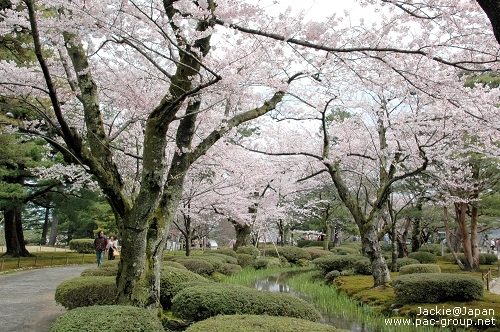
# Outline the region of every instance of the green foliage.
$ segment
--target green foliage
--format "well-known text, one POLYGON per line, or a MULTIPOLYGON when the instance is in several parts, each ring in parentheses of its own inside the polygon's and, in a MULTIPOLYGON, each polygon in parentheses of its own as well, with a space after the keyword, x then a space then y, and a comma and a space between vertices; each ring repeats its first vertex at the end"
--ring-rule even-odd
POLYGON ((118 265, 116 265, 110 266, 110 265, 103 267, 102 265, 96 268, 88 268, 81 272, 80 276, 84 277, 85 276, 116 276, 118 271, 118 265))
POLYGON ((491 265, 498 262, 498 258, 497 255, 493 254, 484 253, 480 254, 480 263, 483 264, 487 265, 491 265), (481 263, 481 257, 484 257, 484 263, 481 263))
POLYGON ((354 255, 358 255, 360 254, 360 250, 356 248, 345 246, 337 246, 339 247, 335 247, 330 250, 333 253, 341 255, 349 254, 354 255))
POLYGON ((242 267, 241 266, 236 264, 224 263, 220 269, 217 271, 225 275, 233 275, 238 273, 242 271, 242 267))
POLYGON ((410 265, 402 266, 399 270, 400 275, 410 274, 421 273, 441 273, 441 269, 438 265, 430 264, 414 264, 410 265))
POLYGON ((257 258, 253 263, 253 267, 257 270, 261 269, 265 269, 268 267, 269 261, 268 259, 264 258, 257 258))
POLYGON ((174 296, 178 291, 182 289, 183 283, 191 282, 202 283, 208 283, 209 281, 205 278, 195 273, 185 269, 179 269, 174 267, 168 266, 163 266, 160 272, 160 302, 164 309, 169 309, 171 306, 171 301, 174 296))
MULTIPOLYGON (((200 275, 208 277, 209 276, 213 274, 216 270, 216 269, 212 263, 208 261, 201 259, 185 258, 187 259, 183 259, 179 260, 179 264, 180 263, 184 266, 190 271, 200 275)), ((223 266, 222 265, 222 262, 221 262, 219 267, 223 266)))
POLYGON ((309 332, 313 331, 332 332, 338 332, 342 331, 330 325, 326 325, 296 318, 286 317, 281 317, 262 315, 220 315, 193 324, 185 330, 188 332, 204 332, 208 331, 227 332, 232 332, 236 331, 241 332, 291 332, 309 332))
MULTIPOLYGON (((423 252, 429 252, 438 256, 442 255, 441 254, 441 244, 425 244, 421 246, 418 251, 423 252)), ((444 253, 449 252, 449 248, 446 246, 444 246, 444 253)))
POLYGON ((372 265, 369 259, 367 258, 363 258, 365 259, 361 259, 354 262, 352 267, 355 273, 355 274, 368 275, 372 275, 372 265))
POLYGON ((414 259, 418 260, 421 264, 432 264, 437 262, 437 258, 435 254, 429 252, 419 251, 417 252, 413 252, 408 254, 408 258, 414 259))
POLYGON ((331 271, 336 270, 340 271, 354 268, 353 267, 355 262, 359 260, 366 259, 366 258, 360 255, 329 255, 331 256, 326 256, 315 259, 313 262, 318 269, 322 270, 324 276, 331 271))
POLYGON ((289 246, 284 246, 286 247, 277 247, 277 251, 275 250, 266 250, 266 255, 274 257, 283 256, 289 262, 294 264, 296 263, 301 259, 310 260, 311 256, 309 252, 301 248, 289 246))
POLYGON ((86 254, 94 253, 95 252, 94 243, 94 239, 74 239, 69 242, 69 246, 70 250, 73 250, 79 253, 86 254))
MULTIPOLYGON (((498 258, 495 254, 481 253, 479 255, 479 264, 490 265, 491 265, 498 262, 498 258)), ((457 264, 457 263, 452 254, 451 253, 443 255, 443 260, 457 264)), ((466 262, 466 257, 464 253, 457 253, 457 256, 462 263, 465 264, 466 262)))
POLYGON ((342 275, 341 274, 340 271, 336 270, 334 270, 329 272, 325 275, 324 280, 325 284, 329 285, 333 283, 335 280, 337 278, 342 275))
POLYGON ((289 294, 279 293, 262 292, 251 288, 236 285, 220 284, 214 283, 210 287, 198 286, 186 288, 179 292, 172 300, 172 311, 175 316, 185 320, 194 321, 200 321, 216 315, 250 314, 295 317, 315 321, 319 319, 319 314, 314 307, 305 301, 289 294))
POLYGON ((241 246, 243 247, 238 247, 236 251, 237 254, 247 254, 251 255, 255 258, 257 258, 260 254, 260 250, 253 246, 241 246))
POLYGON ((252 266, 255 260, 254 256, 247 254, 237 254, 237 257, 238 263, 241 267, 252 266))
POLYGON ((220 251, 215 252, 209 251, 205 251, 205 252, 202 259, 204 259, 206 257, 216 257, 218 262, 219 261, 222 263, 238 264, 237 259, 237 255, 233 250, 234 256, 235 257, 232 256, 220 253, 218 252, 220 251))
POLYGON ((418 260, 410 258, 398 258, 397 261, 397 267, 398 271, 403 266, 414 264, 420 264, 420 262, 418 260))
POLYGON ((398 303, 438 303, 450 301, 455 301, 459 302, 477 300, 481 299, 484 294, 484 286, 481 280, 470 275, 461 274, 435 273, 421 273, 417 274, 408 274, 397 277, 391 282, 395 293, 395 301, 398 303))
POLYGON ((227 255, 232 257, 237 258, 237 253, 233 249, 227 248, 221 248, 216 251, 217 254, 220 254, 227 255))
MULTIPOLYGON (((323 247, 324 243, 323 241, 311 240, 299 240, 297 241, 297 245, 299 248, 318 247, 323 247)), ((328 249, 330 249, 334 247, 334 243, 333 241, 329 241, 328 245, 328 249)))
POLYGON ((50 332, 79 332, 83 331, 90 332, 115 331, 146 332, 163 332, 164 329, 159 318, 151 311, 147 309, 129 306, 107 305, 103 306, 97 306, 77 308, 66 313, 55 321, 51 327, 50 332))
POLYGON ((57 286, 55 294, 55 301, 63 306, 67 309, 73 309, 79 307, 83 307, 97 305, 110 305, 115 304, 115 299, 117 294, 116 281, 116 277, 110 276, 86 276, 84 277, 78 277, 64 281, 57 286))
POLYGON ((331 255, 333 254, 329 251, 326 251, 322 249, 305 247, 304 250, 306 250, 310 255, 312 260, 316 259, 317 258, 325 256, 331 255))
POLYGON ((165 267, 167 266, 182 269, 187 270, 185 266, 178 262, 174 261, 163 261, 162 264, 163 267, 165 267))

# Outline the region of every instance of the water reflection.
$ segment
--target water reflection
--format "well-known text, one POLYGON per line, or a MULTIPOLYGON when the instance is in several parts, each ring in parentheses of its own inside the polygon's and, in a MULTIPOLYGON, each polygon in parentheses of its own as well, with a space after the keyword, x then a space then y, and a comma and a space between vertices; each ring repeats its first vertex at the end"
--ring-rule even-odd
MULTIPOLYGON (((287 280, 297 273, 303 273, 300 271, 292 271, 270 276, 267 278, 256 281, 254 287, 259 290, 264 291, 285 293, 289 293, 298 297, 306 301, 308 301, 307 297, 301 294, 298 294, 292 291, 290 287, 287 283, 287 280)), ((321 309, 317 308, 321 315, 320 323, 331 325, 337 328, 357 332, 378 332, 380 330, 369 327, 362 323, 347 318, 342 315, 336 315, 324 313, 321 309)))

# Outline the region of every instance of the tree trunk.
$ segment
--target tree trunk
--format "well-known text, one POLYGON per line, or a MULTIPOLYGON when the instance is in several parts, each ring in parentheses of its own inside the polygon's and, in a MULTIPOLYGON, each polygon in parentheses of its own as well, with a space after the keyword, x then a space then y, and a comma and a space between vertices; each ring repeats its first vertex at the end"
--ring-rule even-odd
POLYGON ((42 232, 40 240, 40 245, 45 245, 47 242, 47 238, 48 230, 50 222, 49 223, 50 212, 50 208, 45 208, 44 224, 43 225, 42 232))
POLYGON ((4 211, 5 234, 6 246, 6 251, 3 256, 10 257, 29 257, 34 256, 29 253, 25 246, 24 240, 24 236, 22 226, 22 214, 21 209, 16 207, 17 208, 9 208, 4 211))
POLYGON ((248 239, 251 233, 252 228, 248 225, 243 225, 236 222, 237 221, 230 220, 234 227, 236 234, 236 242, 234 245, 234 250, 237 250, 238 247, 248 245, 248 239))
POLYGON ((462 235, 462 244, 464 249, 465 259, 464 265, 464 269, 471 272, 476 271, 479 267, 478 261, 474 261, 472 250, 470 233, 466 223, 468 203, 465 202, 455 203, 456 216, 462 235))
POLYGON ((361 239, 362 243, 363 253, 368 256, 371 262, 372 268, 372 274, 374 281, 374 287, 386 286, 390 281, 390 275, 389 270, 385 261, 378 239, 378 231, 373 223, 369 223, 362 229, 360 228, 361 239))
POLYGON ((56 242, 58 233, 58 225, 59 219, 54 209, 52 220, 51 228, 50 232, 48 245, 50 246, 54 246, 56 242))

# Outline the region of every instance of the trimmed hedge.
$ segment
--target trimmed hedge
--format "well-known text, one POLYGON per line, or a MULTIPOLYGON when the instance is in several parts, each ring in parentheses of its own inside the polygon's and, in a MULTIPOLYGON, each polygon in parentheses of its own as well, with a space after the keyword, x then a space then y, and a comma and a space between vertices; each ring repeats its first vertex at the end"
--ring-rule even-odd
MULTIPOLYGON (((189 259, 185 259, 179 260, 179 264, 180 263, 184 266, 190 271, 198 274, 204 276, 208 276, 212 275, 215 271, 216 269, 212 263, 205 260, 188 258, 189 259)), ((220 262, 220 266, 222 266, 222 262, 220 262)))
POLYGON ((196 286, 182 289, 172 300, 172 312, 175 316, 188 321, 200 321, 216 315, 251 314, 262 315, 296 317, 312 321, 318 320, 320 316, 316 309, 310 304, 292 295, 284 293, 280 293, 262 292, 252 288, 237 285, 221 284, 213 283, 210 287, 202 286, 196 286))
POLYGON ((420 262, 418 260, 410 258, 397 258, 397 267, 398 271, 403 266, 414 264, 420 264, 420 262))
POLYGON ((237 258, 237 255, 236 251, 230 248, 222 248, 217 250, 216 253, 225 255, 230 256, 234 258, 237 258))
POLYGON ((102 265, 96 268, 90 268, 86 269, 81 272, 80 276, 116 276, 118 271, 118 266, 112 266, 102 267, 102 265))
POLYGON ((417 252, 413 252, 408 254, 408 258, 414 259, 418 260, 421 264, 432 264, 437 262, 437 257, 435 254, 428 252, 423 251, 419 251, 417 252))
POLYGON ((254 256, 247 254, 237 254, 237 258, 238 262, 239 265, 244 268, 245 267, 253 265, 253 264, 255 260, 254 256))
POLYGON ((167 266, 176 268, 186 270, 188 269, 185 266, 178 262, 174 261, 163 261, 162 263, 162 267, 163 267, 167 266))
POLYGON ((236 274, 242 271, 242 267, 240 265, 236 264, 224 263, 221 268, 217 271, 223 274, 228 276, 236 274))
MULTIPOLYGON (((442 255, 441 254, 441 244, 424 244, 417 250, 420 252, 429 252, 438 256, 442 255)), ((449 252, 449 248, 445 245, 443 246, 443 250, 446 254, 447 253, 449 252)))
POLYGON ((172 303, 171 301, 175 294, 181 289, 180 284, 188 282, 201 282, 208 283, 209 280, 197 274, 186 269, 179 269, 174 267, 168 266, 163 266, 160 272, 160 302, 164 309, 169 309, 172 303))
POLYGON ((165 331, 160 320, 152 311, 142 308, 129 306, 108 305, 104 306, 97 306, 77 308, 66 313, 55 321, 50 328, 50 332, 79 332, 83 331, 90 332, 115 331, 146 332, 163 332, 165 331))
POLYGON ((220 315, 193 324, 186 329, 186 332, 204 332, 208 331, 227 332, 232 332, 236 331, 241 332, 288 332, 292 331, 297 332, 309 332, 313 331, 332 332, 342 332, 347 330, 339 330, 332 326, 318 323, 314 323, 310 321, 291 317, 279 317, 264 315, 220 315))
POLYGON ((238 247, 236 251, 237 254, 247 254, 251 255, 255 258, 258 258, 256 257, 260 256, 260 250, 253 246, 241 246, 243 247, 238 247))
POLYGON ((69 242, 69 246, 70 250, 73 250, 79 252, 77 253, 88 254, 95 253, 94 243, 94 239, 74 239, 69 242))
POLYGON ((365 275, 372 275, 372 265, 369 259, 370 258, 365 258, 358 260, 353 263, 353 269, 356 274, 365 275))
POLYGON ((410 274, 421 273, 441 273, 441 269, 438 265, 430 264, 412 264, 414 265, 410 265, 402 266, 399 270, 400 275, 410 274))
POLYGON ((395 293, 395 302, 403 304, 410 303, 438 303, 450 301, 464 302, 474 300, 478 300, 482 298, 484 294, 484 286, 481 280, 472 276, 463 274, 435 273, 419 273, 417 274, 409 274, 400 276, 394 279, 391 283, 395 293))
POLYGON ((333 253, 329 251, 326 251, 322 249, 314 247, 315 248, 306 247, 303 249, 310 253, 310 255, 312 260, 316 259, 317 258, 325 256, 332 255, 333 253))
POLYGON ((252 265, 256 270, 261 269, 265 269, 269 267, 282 267, 283 263, 279 258, 275 257, 271 257, 267 258, 259 258, 254 261, 252 265))
POLYGON ((277 247, 277 251, 273 248, 270 250, 266 250, 266 256, 276 257, 280 256, 285 258, 289 263, 297 264, 301 259, 306 260, 311 260, 311 256, 309 252, 299 247, 286 246, 284 247, 277 247))
MULTIPOLYGON (((209 261, 211 262, 212 257, 216 258, 216 259, 221 261, 222 263, 237 264, 237 259, 238 258, 223 254, 217 252, 205 251, 204 255, 200 256, 193 256, 196 257, 200 257, 200 259, 206 259, 208 256, 209 261)), ((237 255, 236 252, 235 255, 237 255)))
MULTIPOLYGON (((498 257, 494 254, 484 253, 480 253, 479 256, 479 264, 490 265, 494 264, 494 263, 498 262, 498 257)), ((452 254, 448 252, 448 254, 443 255, 443 260, 457 264, 452 254)), ((462 263, 465 263, 466 259, 465 254, 463 253, 457 253, 458 258, 459 258, 462 263)))
POLYGON ((331 249, 330 251, 335 254, 342 255, 350 254, 351 255, 359 255, 361 251, 356 248, 354 248, 346 246, 339 246, 331 249))
POLYGON ((116 277, 110 276, 85 276, 67 280, 58 285, 55 292, 55 301, 69 310, 79 307, 84 307, 96 305, 111 305, 115 304, 115 299, 117 295, 116 277))
POLYGON ((360 255, 329 255, 331 256, 326 256, 315 259, 313 262, 318 269, 322 270, 324 275, 331 271, 336 270, 340 271, 353 268, 355 262, 362 259, 365 259, 365 257, 360 255))

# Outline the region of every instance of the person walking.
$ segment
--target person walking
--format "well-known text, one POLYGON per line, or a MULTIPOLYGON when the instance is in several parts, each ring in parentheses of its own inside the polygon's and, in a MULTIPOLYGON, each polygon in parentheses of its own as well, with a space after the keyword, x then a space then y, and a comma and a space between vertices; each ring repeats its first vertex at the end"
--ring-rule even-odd
POLYGON ((100 230, 97 237, 96 237, 94 241, 94 245, 96 252, 97 266, 99 266, 103 263, 104 257, 104 253, 106 250, 107 244, 107 240, 102 230, 100 230))
POLYGON ((112 235, 110 238, 110 240, 107 244, 108 258, 108 260, 115 260, 115 251, 117 254, 118 250, 118 244, 117 237, 116 235, 112 235))

